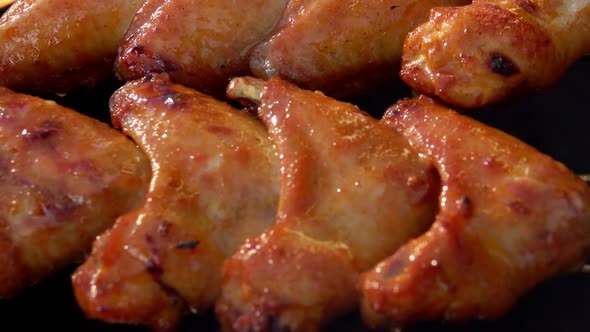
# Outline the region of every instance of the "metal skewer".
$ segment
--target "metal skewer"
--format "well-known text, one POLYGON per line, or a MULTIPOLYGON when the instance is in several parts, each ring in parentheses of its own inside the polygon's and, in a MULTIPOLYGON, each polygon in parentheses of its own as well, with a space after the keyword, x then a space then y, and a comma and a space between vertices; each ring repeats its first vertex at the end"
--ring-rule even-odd
MULTIPOLYGON (((590 185, 590 174, 580 174, 579 177, 589 185, 590 185)), ((590 273, 590 264, 586 264, 581 268, 581 272, 584 273, 590 273)))

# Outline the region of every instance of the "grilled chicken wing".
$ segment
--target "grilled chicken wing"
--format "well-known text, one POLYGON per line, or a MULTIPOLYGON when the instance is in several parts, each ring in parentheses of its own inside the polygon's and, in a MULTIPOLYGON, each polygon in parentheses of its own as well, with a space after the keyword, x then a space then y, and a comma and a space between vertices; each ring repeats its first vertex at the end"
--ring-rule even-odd
POLYGON ((403 0, 393 1, 321 0, 289 1, 287 9, 274 33, 253 49, 250 65, 252 72, 259 77, 281 76, 306 88, 320 90, 330 95, 340 97, 348 97, 361 94, 373 88, 396 79, 400 64, 403 40, 409 31, 427 19, 429 10, 435 6, 465 5, 471 0, 403 0))
POLYGON ((49 101, 13 92, 5 88, 0 88, 0 298, 12 297, 31 284, 73 263, 89 251, 95 237, 114 223, 117 217, 139 206, 143 200, 147 189, 150 173, 149 163, 139 149, 123 135, 104 124, 49 101))
POLYGON ((186 306, 194 310, 204 310, 212 306, 220 291, 221 264, 225 258, 231 255, 245 238, 259 234, 274 221, 278 200, 278 163, 264 126, 254 118, 210 97, 179 85, 172 84, 166 77, 156 76, 126 84, 113 95, 111 103, 114 124, 135 140, 150 158, 153 170, 152 182, 144 207, 124 216, 118 220, 114 227, 98 239, 89 258, 72 277, 78 302, 89 317, 115 322, 138 323, 147 324, 160 331, 173 329, 186 306))
POLYGON ((437 105, 427 98, 402 101, 387 112, 384 121, 409 139, 414 147, 434 161, 441 176, 443 189, 436 221, 429 231, 407 244, 363 277, 362 287, 366 320, 372 325, 387 323, 410 323, 419 320, 447 320, 494 319, 505 313, 519 296, 543 280, 582 264, 590 252, 590 188, 561 164, 508 135, 437 105))
POLYGON ((148 0, 144 6, 143 13, 135 18, 121 46, 116 65, 118 76, 124 80, 137 79, 148 73, 168 72, 175 81, 214 95, 223 95, 229 79, 236 76, 249 74, 247 55, 250 47, 261 40, 277 22, 286 5, 287 0, 212 1, 198 0, 148 0))
POLYGON ((6 8, 10 5, 16 1, 14 0, 0 0, 0 13, 4 7, 5 8, 6 8))
POLYGON ((233 80, 228 90, 231 97, 260 101, 259 115, 270 130, 271 139, 277 146, 281 168, 281 189, 277 222, 260 236, 247 240, 224 266, 222 295, 217 306, 218 317, 225 329, 240 331, 268 331, 285 328, 290 331, 312 331, 333 317, 355 309, 358 298, 356 285, 358 273, 368 269, 410 238, 425 230, 433 220, 438 180, 430 165, 411 151, 410 147, 402 137, 362 112, 354 106, 331 99, 322 94, 299 89, 278 78, 273 78, 267 83, 250 77, 233 80))
POLYGON ((19 0, 13 4, 0 19, 0 84, 19 91, 40 92, 64 92, 82 86, 91 87, 101 80, 111 75, 118 44, 134 15, 144 0, 19 0))
POLYGON ((436 96, 449 103, 466 108, 473 108, 499 102, 515 94, 534 89, 541 89, 551 86, 559 80, 566 69, 584 54, 590 52, 590 0, 474 0, 473 4, 459 8, 451 7, 434 9, 428 21, 409 34, 405 42, 401 75, 404 81, 417 91, 436 96))

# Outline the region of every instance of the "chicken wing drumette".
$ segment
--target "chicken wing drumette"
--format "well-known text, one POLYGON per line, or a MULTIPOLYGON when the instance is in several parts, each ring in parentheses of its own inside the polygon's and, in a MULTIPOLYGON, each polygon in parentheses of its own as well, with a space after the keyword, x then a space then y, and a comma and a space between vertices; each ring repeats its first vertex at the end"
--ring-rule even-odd
POLYGON ((117 52, 118 45, 134 15, 144 0, 19 0, 14 3, 0 19, 0 84, 19 91, 38 92, 65 92, 78 87, 92 87, 99 81, 112 75, 112 69, 117 52))
POLYGON ((436 104, 429 98, 401 101, 386 113, 384 121, 411 141, 413 147, 433 160, 441 176, 442 192, 439 201, 439 212, 435 222, 429 231, 407 244, 363 277, 364 310, 366 321, 373 326, 411 323, 421 320, 437 320, 460 321, 475 319, 495 319, 506 313, 519 297, 543 280, 572 269, 584 262, 590 252, 590 188, 563 165, 513 137, 436 104))
POLYGON ((76 262, 89 252, 95 237, 113 224, 118 216, 140 206, 148 187, 150 168, 148 161, 137 147, 123 135, 105 124, 58 105, 54 102, 16 93, 0 87, 0 298, 12 297, 28 286, 76 262))
POLYGON ((426 20, 430 9, 435 6, 465 5, 471 0, 402 0, 394 1, 322 0, 299 0, 290 1, 280 23, 273 33, 252 51, 250 66, 255 75, 261 77, 281 76, 305 88, 320 90, 332 96, 343 97, 357 96, 383 84, 398 79, 403 40, 409 31, 426 20))
POLYGON ((556 83, 562 76, 567 68, 583 55, 590 52, 590 0, 474 0, 470 6, 438 8, 432 11, 429 21, 420 26, 409 34, 404 45, 401 76, 406 83, 419 92, 438 97, 448 103, 465 108, 474 108, 499 102, 516 94, 535 89, 544 89, 556 83))
POLYGON ((272 142, 276 144, 281 166, 281 189, 277 222, 260 236, 246 241, 224 265, 222 296, 217 306, 218 317, 225 329, 239 331, 272 331, 285 328, 290 331, 313 331, 332 318, 355 309, 358 302, 357 285, 358 274, 370 268, 410 238, 423 232, 433 220, 439 181, 429 163, 413 152, 405 139, 352 105, 334 100, 320 93, 302 90, 278 78, 273 78, 266 82, 250 78, 240 78, 232 81, 228 91, 232 98, 255 100, 260 103, 258 113, 269 130, 272 142))
POLYGON ((215 1, 195 0, 148 0, 142 9, 142 13, 135 18, 121 46, 116 64, 117 75, 124 80, 138 79, 148 73, 168 72, 173 80, 217 96, 223 96, 229 79, 235 76, 245 75, 249 73, 247 54, 250 48, 265 37, 267 33, 278 21, 288 1, 284 0, 215 1))
POLYGON ((156 330, 163 331, 173 329, 185 309, 206 310, 212 306, 220 291, 221 263, 248 237, 257 235, 274 222, 278 199, 278 162, 264 126, 251 116, 215 99, 179 85, 172 84, 166 77, 151 77, 128 83, 115 92, 111 100, 111 112, 114 124, 135 140, 150 158, 153 170, 152 181, 144 207, 120 218, 112 229, 100 236, 93 248, 92 254, 72 277, 78 302, 89 317, 114 322, 147 324, 156 330))

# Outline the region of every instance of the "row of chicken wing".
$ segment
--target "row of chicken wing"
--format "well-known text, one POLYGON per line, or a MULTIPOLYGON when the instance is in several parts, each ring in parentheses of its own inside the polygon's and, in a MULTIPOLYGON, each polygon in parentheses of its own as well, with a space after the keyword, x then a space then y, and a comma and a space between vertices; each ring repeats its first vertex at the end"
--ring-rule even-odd
POLYGON ((280 0, 232 1, 174 0, 98 0, 86 1, 56 0, 18 0, 0 20, 0 84, 19 91, 38 92, 64 92, 82 86, 92 86, 112 73, 113 68, 122 81, 137 79, 149 73, 167 72, 175 81, 221 98, 231 77, 253 75, 264 79, 280 76, 304 88, 321 91, 331 96, 346 98, 357 95, 397 79, 401 67, 401 78, 417 92, 431 95, 460 108, 475 108, 499 102, 521 92, 549 87, 559 80, 566 69, 584 54, 590 52, 590 0, 403 0, 393 1, 319 0, 297 1, 280 0))
POLYGON ((171 81, 168 75, 159 74, 126 83, 111 98, 112 124, 123 133, 49 101, 1 90, 0 137, 2 144, 2 213, 0 291, 3 297, 12 296, 35 281, 83 256, 95 235, 105 230, 94 242, 92 252, 73 275, 73 288, 80 306, 90 318, 112 322, 150 325, 156 331, 173 331, 185 312, 202 312, 214 307, 225 331, 313 331, 340 316, 360 308, 366 323, 373 327, 402 326, 425 320, 463 321, 473 319, 498 319, 518 298, 543 280, 574 270, 590 255, 590 188, 563 165, 513 137, 446 108, 426 97, 403 100, 391 107, 379 121, 356 107, 276 78, 265 81, 249 77, 235 78, 228 87, 228 96, 247 105, 250 113, 171 81))
POLYGON ((372 1, 241 1, 153 0, 122 1, 18 0, 0 19, 0 86, 0 125, 0 250, 0 298, 13 297, 32 284, 76 261, 85 261, 72 277, 75 296, 88 317, 112 322, 148 325, 159 331, 173 331, 184 313, 205 311, 214 308, 225 331, 314 331, 335 318, 360 308, 366 323, 373 327, 401 326, 424 320, 494 319, 505 313, 518 298, 541 281, 574 269, 590 255, 590 189, 563 165, 510 136, 457 113, 425 96, 399 101, 378 121, 353 105, 329 97, 346 98, 363 93, 396 78, 401 67, 401 78, 416 90, 463 108, 478 107, 501 101, 516 92, 551 86, 569 65, 589 50, 590 1, 524 0, 372 1), (124 84, 109 100, 113 128, 55 103, 16 92, 64 92, 96 85, 114 72, 124 84), (226 95, 250 110, 239 110, 220 100, 226 95))

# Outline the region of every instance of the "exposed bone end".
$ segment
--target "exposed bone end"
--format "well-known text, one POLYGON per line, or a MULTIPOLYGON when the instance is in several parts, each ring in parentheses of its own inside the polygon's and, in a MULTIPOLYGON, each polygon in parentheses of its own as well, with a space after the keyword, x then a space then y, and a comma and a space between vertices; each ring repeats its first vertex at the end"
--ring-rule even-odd
POLYGON ((247 105, 251 105, 253 104, 257 106, 260 105, 264 91, 266 86, 266 82, 264 80, 251 77, 239 77, 231 80, 227 88, 226 92, 228 98, 236 100, 246 104, 247 105))

